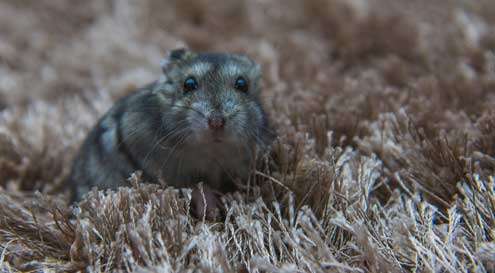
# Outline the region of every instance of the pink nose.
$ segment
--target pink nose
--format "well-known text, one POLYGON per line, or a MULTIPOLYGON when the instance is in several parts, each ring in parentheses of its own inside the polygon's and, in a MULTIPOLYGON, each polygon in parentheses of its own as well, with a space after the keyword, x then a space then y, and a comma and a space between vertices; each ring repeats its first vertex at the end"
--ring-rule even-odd
POLYGON ((211 130, 222 130, 224 127, 226 119, 225 118, 222 114, 218 113, 213 113, 208 119, 208 125, 211 130))

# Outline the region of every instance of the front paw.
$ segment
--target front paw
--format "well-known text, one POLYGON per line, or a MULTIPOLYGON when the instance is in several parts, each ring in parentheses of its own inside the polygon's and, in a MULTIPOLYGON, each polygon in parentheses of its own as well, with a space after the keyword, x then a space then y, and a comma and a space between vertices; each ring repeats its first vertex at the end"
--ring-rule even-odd
POLYGON ((196 187, 193 188, 191 199, 191 212, 196 218, 211 221, 219 221, 222 219, 224 212, 224 207, 221 201, 221 194, 218 192, 213 190, 209 187, 203 183, 199 183, 196 187))

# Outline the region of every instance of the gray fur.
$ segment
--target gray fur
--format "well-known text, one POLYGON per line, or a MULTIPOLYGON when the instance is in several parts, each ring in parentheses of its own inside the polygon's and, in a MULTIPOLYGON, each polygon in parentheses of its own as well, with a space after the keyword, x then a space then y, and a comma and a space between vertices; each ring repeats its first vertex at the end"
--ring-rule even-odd
POLYGON ((259 65, 243 55, 216 53, 196 53, 189 51, 172 51, 170 57, 162 62, 163 78, 118 101, 100 120, 88 135, 75 159, 69 181, 73 194, 73 199, 78 200, 93 187, 101 189, 128 185, 127 178, 135 171, 142 170, 146 180, 156 182, 162 179, 169 185, 177 187, 189 187, 199 182, 204 182, 214 189, 224 192, 232 189, 234 180, 245 181, 253 167, 255 155, 261 151, 266 150, 273 139, 273 135, 258 97, 260 73, 259 65), (207 117, 213 112, 223 114, 226 120, 221 143, 210 141, 207 117), (182 82, 189 76, 193 76, 199 81, 199 89, 185 95, 182 82), (249 89, 246 94, 234 88, 234 82, 240 75, 249 81, 249 89))

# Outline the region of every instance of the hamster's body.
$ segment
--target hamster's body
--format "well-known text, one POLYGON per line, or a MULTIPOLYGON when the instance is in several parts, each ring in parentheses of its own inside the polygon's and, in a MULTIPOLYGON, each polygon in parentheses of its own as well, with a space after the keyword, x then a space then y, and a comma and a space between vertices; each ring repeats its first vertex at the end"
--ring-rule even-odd
POLYGON ((134 171, 141 170, 145 180, 157 182, 163 179, 169 186, 182 187, 191 187, 200 182, 204 182, 207 187, 219 192, 228 192, 235 189, 233 181, 245 181, 253 168, 256 155, 268 147, 273 137, 258 97, 260 72, 259 66, 245 56, 240 55, 216 53, 195 53, 183 50, 173 51, 163 65, 164 76, 159 80, 116 102, 112 108, 103 116, 88 135, 75 159, 69 180, 69 184, 72 189, 74 200, 78 200, 93 187, 100 189, 115 188, 128 185, 127 179, 134 171))

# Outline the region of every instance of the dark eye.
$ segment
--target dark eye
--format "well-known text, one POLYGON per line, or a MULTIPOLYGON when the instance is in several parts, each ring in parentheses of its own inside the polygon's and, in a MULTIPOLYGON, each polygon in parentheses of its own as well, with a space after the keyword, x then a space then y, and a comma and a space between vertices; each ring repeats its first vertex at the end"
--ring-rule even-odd
POLYGON ((198 87, 198 82, 195 78, 191 76, 191 77, 186 78, 183 85, 184 92, 187 93, 196 90, 198 87))
POLYGON ((235 82, 234 87, 238 90, 245 93, 248 91, 248 83, 246 79, 241 76, 242 77, 238 77, 235 82))

